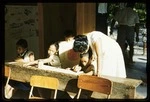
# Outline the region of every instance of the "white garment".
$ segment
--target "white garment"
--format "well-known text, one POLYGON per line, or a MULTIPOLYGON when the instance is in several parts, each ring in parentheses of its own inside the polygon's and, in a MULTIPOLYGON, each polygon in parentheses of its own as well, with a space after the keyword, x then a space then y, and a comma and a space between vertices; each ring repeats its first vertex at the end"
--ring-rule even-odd
POLYGON ((12 97, 14 88, 8 84, 6 86, 5 84, 4 91, 4 95, 6 99, 10 99, 12 97))
MULTIPOLYGON (((124 60, 123 56, 122 51, 118 43, 114 40, 109 37, 101 32, 95 31, 88 33, 87 36, 90 47, 91 46, 94 56, 97 57, 94 46, 93 47, 93 43, 96 41, 100 41, 101 42, 100 46, 101 45, 101 66, 100 70, 101 68, 100 74, 103 75, 111 76, 115 77, 119 77, 126 78, 126 72, 125 67, 124 60)), ((97 72, 97 67, 96 69, 97 65, 97 61, 94 62, 96 70, 95 72, 97 72)))
POLYGON ((71 68, 75 65, 79 63, 80 59, 79 54, 72 49, 73 47, 74 40, 70 41, 61 41, 59 44, 59 55, 61 63, 62 68, 71 68))
POLYGON ((33 51, 27 51, 25 55, 24 56, 24 62, 30 62, 30 56, 28 55, 33 54, 34 55, 33 51))
POLYGON ((139 17, 137 13, 131 8, 130 7, 126 7, 124 8, 119 10, 116 14, 114 18, 117 22, 118 20, 118 24, 121 25, 135 26, 136 23, 139 23, 139 17))
POLYGON ((55 55, 51 55, 49 58, 50 61, 49 64, 54 67, 58 67, 61 68, 61 64, 59 56, 55 55))

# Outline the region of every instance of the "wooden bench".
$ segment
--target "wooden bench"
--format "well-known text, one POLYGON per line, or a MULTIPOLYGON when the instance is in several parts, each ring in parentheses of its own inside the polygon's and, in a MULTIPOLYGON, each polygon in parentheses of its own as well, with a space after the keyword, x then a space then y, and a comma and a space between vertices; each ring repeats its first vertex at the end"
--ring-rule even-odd
MULTIPOLYGON (((17 63, 5 62, 5 66, 6 66, 10 67, 12 71, 11 78, 11 79, 23 82, 25 82, 29 83, 30 79, 32 75, 42 75, 46 76, 55 77, 59 79, 60 84, 58 90, 67 91, 70 95, 74 96, 76 95, 78 91, 77 84, 78 73, 72 72, 72 71, 60 68, 50 67, 52 66, 43 65, 43 69, 38 69, 38 68, 33 66, 23 67, 23 63, 17 63)), ((106 76, 102 76, 102 77, 110 79, 113 83, 112 94, 110 98, 111 99, 135 99, 136 97, 136 88, 143 82, 140 80, 128 78, 119 78, 106 76)), ((100 93, 93 92, 92 95, 92 97, 97 98, 104 98, 106 97, 102 94, 98 94, 100 93)))

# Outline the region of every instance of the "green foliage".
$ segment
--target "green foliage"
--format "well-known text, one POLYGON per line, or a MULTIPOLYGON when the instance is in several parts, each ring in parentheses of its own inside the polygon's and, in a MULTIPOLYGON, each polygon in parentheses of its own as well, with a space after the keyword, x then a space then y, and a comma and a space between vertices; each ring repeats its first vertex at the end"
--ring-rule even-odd
MULTIPOLYGON (((139 15, 140 23, 145 24, 146 22, 147 13, 146 10, 147 12, 146 7, 146 3, 136 3, 134 9, 138 14, 139 15)), ((108 18, 108 22, 110 22, 115 14, 115 11, 116 13, 119 8, 119 3, 109 3, 108 6, 108 15, 109 13, 108 18)))
POLYGON ((146 4, 144 3, 136 3, 134 10, 138 13, 140 20, 141 23, 146 23, 146 16, 147 18, 146 14, 147 16, 146 8, 146 4))

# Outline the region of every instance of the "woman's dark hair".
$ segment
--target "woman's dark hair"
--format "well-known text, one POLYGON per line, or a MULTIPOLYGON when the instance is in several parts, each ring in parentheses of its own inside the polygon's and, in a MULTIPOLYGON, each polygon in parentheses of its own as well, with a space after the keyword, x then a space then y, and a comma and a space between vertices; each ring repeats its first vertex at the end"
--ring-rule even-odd
POLYGON ((21 39, 17 41, 16 45, 19 46, 24 47, 22 48, 27 48, 28 46, 28 44, 26 40, 25 39, 21 39))
POLYGON ((75 40, 73 46, 73 50, 76 52, 83 52, 87 50, 88 46, 88 40, 86 35, 78 35, 74 37, 75 40))

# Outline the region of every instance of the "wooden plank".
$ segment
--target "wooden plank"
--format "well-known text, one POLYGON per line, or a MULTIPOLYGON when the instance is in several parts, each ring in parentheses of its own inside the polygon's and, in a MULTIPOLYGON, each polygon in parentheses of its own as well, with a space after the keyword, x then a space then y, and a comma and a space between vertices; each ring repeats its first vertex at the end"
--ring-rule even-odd
POLYGON ((96 21, 95 23, 96 19, 95 21, 96 17, 96 4, 94 3, 77 3, 76 14, 77 15, 76 18, 77 16, 76 22, 77 22, 76 26, 77 30, 77 34, 82 34, 90 32, 95 30, 96 21))
POLYGON ((81 75, 80 77, 79 75, 78 82, 78 86, 79 88, 93 91, 103 93, 108 95, 111 94, 111 90, 112 86, 113 86, 111 81, 105 78, 95 76, 85 75, 81 75))

